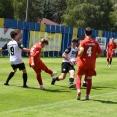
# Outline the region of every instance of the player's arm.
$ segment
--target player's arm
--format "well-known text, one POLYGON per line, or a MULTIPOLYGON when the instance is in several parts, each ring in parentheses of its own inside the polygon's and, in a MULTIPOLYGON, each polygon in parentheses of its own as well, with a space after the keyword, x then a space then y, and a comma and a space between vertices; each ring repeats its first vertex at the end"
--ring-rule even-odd
POLYGON ((30 52, 30 49, 26 48, 20 43, 18 41, 18 47, 24 51, 26 52, 30 52))
POLYGON ((31 57, 31 67, 34 67, 35 66, 34 61, 34 57, 31 57))
POLYGON ((116 43, 114 43, 114 49, 112 51, 114 52, 116 48, 116 43))
POLYGON ((21 49, 26 52, 30 52, 30 49, 26 48, 21 49))
POLYGON ((64 52, 62 55, 63 58, 69 61, 70 61, 70 58, 68 58, 68 55, 71 50, 71 47, 68 47, 64 52))
POLYGON ((7 44, 5 44, 1 49, 0 47, 0 51, 7 49, 7 44))
POLYGON ((69 59, 67 54, 64 52, 62 55, 63 58, 69 61, 71 59, 69 59))
POLYGON ((101 55, 102 57, 102 53, 96 53, 96 58, 100 57, 101 55))
POLYGON ((97 51, 96 56, 99 57, 102 55, 102 49, 100 47, 98 43, 97 44, 97 51))
POLYGON ((78 55, 80 57, 82 57, 84 51, 84 47, 80 46, 79 48, 78 55))

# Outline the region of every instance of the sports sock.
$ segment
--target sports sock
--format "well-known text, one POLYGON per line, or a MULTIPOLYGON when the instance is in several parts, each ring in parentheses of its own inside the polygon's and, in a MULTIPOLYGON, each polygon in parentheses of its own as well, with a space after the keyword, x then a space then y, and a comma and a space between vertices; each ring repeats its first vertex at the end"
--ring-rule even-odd
POLYGON ((26 86, 27 80, 27 73, 23 73, 22 78, 23 76, 23 86, 26 86))
POLYGON ((112 62, 112 58, 110 58, 110 66, 112 62))
POLYGON ((6 83, 8 83, 12 77, 13 77, 15 73, 14 72, 10 72, 10 73, 6 81, 6 83))
POLYGON ((107 62, 109 63, 109 58, 107 58, 107 62))
POLYGON ((59 81, 59 77, 56 77, 56 81, 59 81))
POLYGON ((39 84, 42 85, 43 85, 42 78, 41 79, 41 74, 39 74, 41 73, 37 74, 37 79, 39 84))
POLYGON ((72 78, 69 78, 70 85, 71 84, 73 84, 74 80, 75 79, 71 77, 72 78))
POLYGON ((86 94, 89 95, 92 87, 92 79, 87 79, 87 85, 86 94))
POLYGON ((81 88, 81 79, 77 74, 76 81, 76 86, 77 90, 81 88))

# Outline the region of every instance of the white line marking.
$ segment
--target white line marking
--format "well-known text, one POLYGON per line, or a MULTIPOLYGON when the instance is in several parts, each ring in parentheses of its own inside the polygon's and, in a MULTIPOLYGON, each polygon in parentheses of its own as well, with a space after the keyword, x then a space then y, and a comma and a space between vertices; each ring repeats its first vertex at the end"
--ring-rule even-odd
MULTIPOLYGON (((28 109, 32 109, 42 107, 49 107, 54 106, 68 102, 77 101, 76 99, 71 99, 73 100, 60 101, 52 103, 47 104, 43 104, 39 105, 26 107, 18 109, 6 111, 0 112, 0 115, 5 114, 11 113, 14 112, 23 111, 28 109)), ((89 97, 94 97, 103 96, 111 94, 112 96, 112 94, 116 94, 117 92, 110 92, 108 93, 100 94, 91 96, 89 97)))

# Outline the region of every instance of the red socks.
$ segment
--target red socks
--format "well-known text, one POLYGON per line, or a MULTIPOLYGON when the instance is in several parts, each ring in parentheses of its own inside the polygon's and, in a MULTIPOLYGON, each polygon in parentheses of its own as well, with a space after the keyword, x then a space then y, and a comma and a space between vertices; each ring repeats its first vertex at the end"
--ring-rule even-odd
POLYGON ((43 85, 42 81, 41 74, 37 74, 37 79, 39 84, 42 85, 43 85))
POLYGON ((76 88, 79 89, 81 88, 81 79, 77 74, 76 81, 76 88))
POLYGON ((86 94, 89 95, 92 87, 92 79, 87 79, 87 85, 86 94))

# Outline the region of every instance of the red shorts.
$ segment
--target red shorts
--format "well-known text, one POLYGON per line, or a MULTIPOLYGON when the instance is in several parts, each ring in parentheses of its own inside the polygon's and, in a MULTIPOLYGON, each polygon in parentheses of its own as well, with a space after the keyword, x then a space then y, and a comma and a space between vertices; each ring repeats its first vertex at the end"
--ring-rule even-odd
POLYGON ((114 57, 114 53, 107 53, 107 58, 113 58, 114 57))
POLYGON ((77 75, 82 76, 83 75, 92 76, 96 76, 96 72, 95 69, 86 67, 78 67, 78 70, 77 75))

